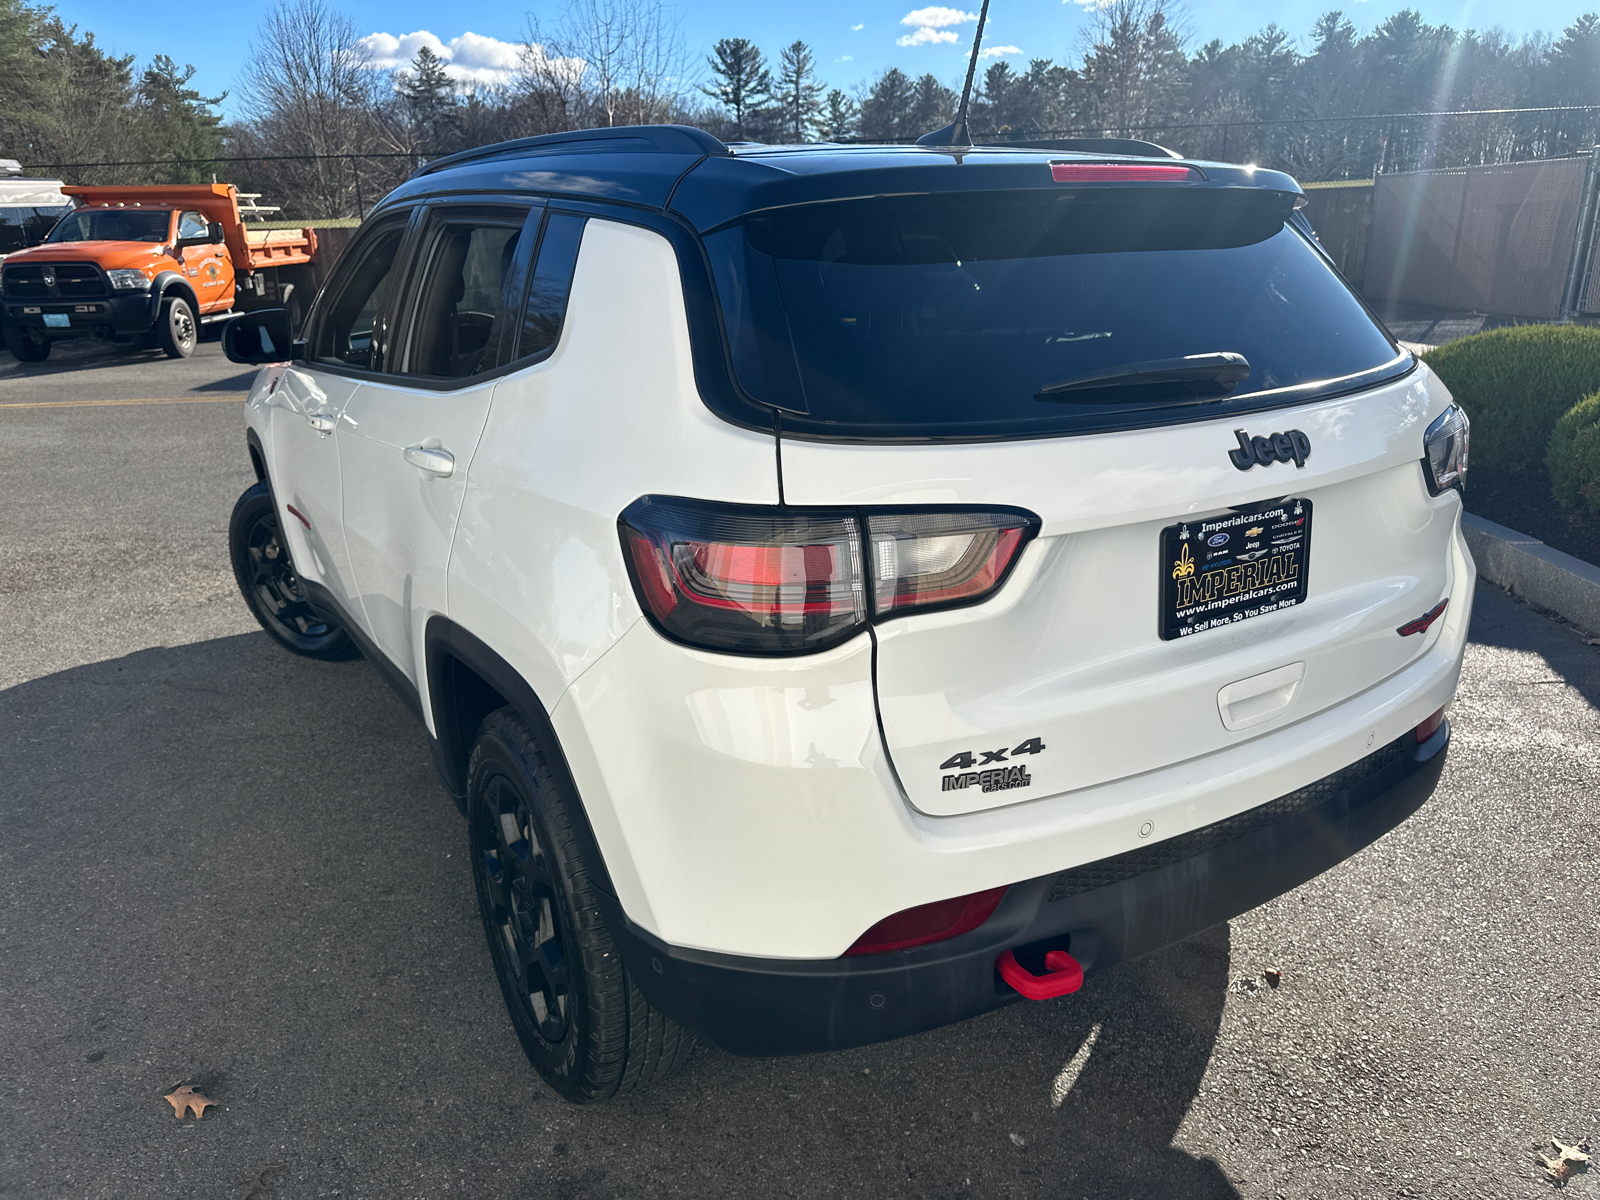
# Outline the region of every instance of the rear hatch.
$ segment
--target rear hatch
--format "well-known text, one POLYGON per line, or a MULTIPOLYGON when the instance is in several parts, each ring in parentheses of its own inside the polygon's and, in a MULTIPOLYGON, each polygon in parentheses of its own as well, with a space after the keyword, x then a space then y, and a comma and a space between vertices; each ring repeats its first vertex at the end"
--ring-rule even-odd
POLYGON ((1401 638, 1396 628, 1433 607, 1452 587, 1449 541, 1459 503, 1429 495, 1420 465, 1423 431, 1444 393, 1384 332, 1298 226, 1289 192, 1112 182, 1063 190, 890 197, 803 206, 749 220, 708 239, 739 379, 755 395, 784 396, 783 489, 788 505, 1016 506, 1042 519, 1003 586, 980 605, 878 620, 876 682, 884 739, 909 798, 924 813, 956 814, 1065 793, 1198 757, 1297 721, 1367 690, 1423 653, 1439 631, 1401 638))

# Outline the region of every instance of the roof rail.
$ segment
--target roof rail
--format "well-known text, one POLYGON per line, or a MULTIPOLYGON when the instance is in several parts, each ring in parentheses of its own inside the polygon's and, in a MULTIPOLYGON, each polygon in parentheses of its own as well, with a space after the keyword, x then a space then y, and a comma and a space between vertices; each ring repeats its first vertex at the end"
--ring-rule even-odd
POLYGON ((1014 140, 988 144, 1010 147, 1143 157, 1168 158, 1178 159, 1184 156, 1167 148, 1146 140, 1126 138, 1083 138, 1079 139, 1060 139, 1014 140))
POLYGON ((729 156, 730 152, 724 143, 700 129, 676 124, 654 124, 575 130, 511 140, 471 149, 436 159, 418 168, 410 178, 416 178, 469 162, 566 150, 601 150, 689 155, 729 156))

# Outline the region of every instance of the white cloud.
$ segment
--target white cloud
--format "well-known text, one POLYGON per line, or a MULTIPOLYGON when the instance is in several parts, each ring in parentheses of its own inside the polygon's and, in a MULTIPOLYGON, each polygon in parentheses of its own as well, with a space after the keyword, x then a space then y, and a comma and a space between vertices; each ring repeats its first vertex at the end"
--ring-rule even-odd
POLYGON ((850 31, 860 31, 864 29, 864 23, 859 23, 852 26, 850 31))
POLYGON ((1022 54, 1021 48, 1011 45, 986 47, 980 51, 980 58, 1022 54))
POLYGON ((939 30, 924 26, 916 29, 914 33, 898 38, 896 44, 903 47, 929 44, 952 43, 958 41, 956 32, 948 30, 939 30))
POLYGON ((1102 10, 1109 6, 1110 0, 1062 0, 1063 4, 1071 2, 1076 4, 1079 8, 1086 12, 1092 12, 1102 10))
POLYGON ((520 64, 524 51, 521 45, 470 32, 465 33, 446 42, 431 32, 423 30, 396 37, 386 32, 377 32, 362 38, 358 44, 368 56, 368 66, 382 70, 407 69, 420 49, 425 45, 445 62, 445 71, 460 83, 494 84, 508 82, 520 64))
POLYGON ((844 55, 835 61, 842 62, 848 62, 853 61, 853 55, 844 55))
POLYGON ((935 28, 961 24, 977 20, 977 14, 947 7, 932 6, 911 11, 902 18, 900 23, 907 26, 935 28))

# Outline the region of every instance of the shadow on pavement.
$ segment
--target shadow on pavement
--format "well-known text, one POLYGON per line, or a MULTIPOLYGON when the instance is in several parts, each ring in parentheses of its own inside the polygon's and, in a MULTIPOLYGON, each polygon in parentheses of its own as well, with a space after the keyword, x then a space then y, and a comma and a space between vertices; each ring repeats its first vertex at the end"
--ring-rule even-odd
POLYGON ((1199 1088, 1218 1033, 1230 970, 1227 926, 1093 979, 1076 997, 1012 1008, 898 1043, 806 1058, 750 1061, 703 1048, 680 1075, 643 1095, 596 1110, 556 1101, 526 1064, 510 1028, 481 939, 458 814, 434 778, 421 730, 366 666, 295 660, 258 634, 143 652, 41 678, 0 693, 0 874, 10 891, 0 930, 0 1076, 15 1083, 0 1120, 0 1194, 221 1194, 241 1175, 282 1167, 282 1194, 436 1194, 561 1196, 813 1194, 1235 1197, 1221 1168, 1170 1145, 1199 1088), (161 1095, 179 1082, 198 1082, 222 1107, 202 1122, 175 1122, 161 1095))
POLYGON ((1600 648, 1586 645, 1584 635, 1558 620, 1527 621, 1524 614, 1530 606, 1496 586, 1479 579, 1469 636, 1473 643, 1539 654, 1561 682, 1574 688, 1593 706, 1600 708, 1600 648))

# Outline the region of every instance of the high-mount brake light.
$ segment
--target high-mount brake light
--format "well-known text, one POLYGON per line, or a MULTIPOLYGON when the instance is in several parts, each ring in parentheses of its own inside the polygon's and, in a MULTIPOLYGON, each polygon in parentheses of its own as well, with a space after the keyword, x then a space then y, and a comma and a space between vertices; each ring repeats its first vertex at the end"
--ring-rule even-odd
POLYGON ((1039 529, 1039 518, 1020 510, 834 510, 723 504, 675 497, 645 496, 619 516, 619 531, 636 597, 658 630, 674 641, 702 649, 757 655, 795 655, 823 650, 853 637, 869 620, 980 602, 1002 585, 1027 541, 1039 529))
POLYGON ((1202 173, 1191 167, 1172 164, 1143 164, 1050 162, 1050 167, 1053 180, 1058 183, 1186 182, 1202 180, 1202 173))

